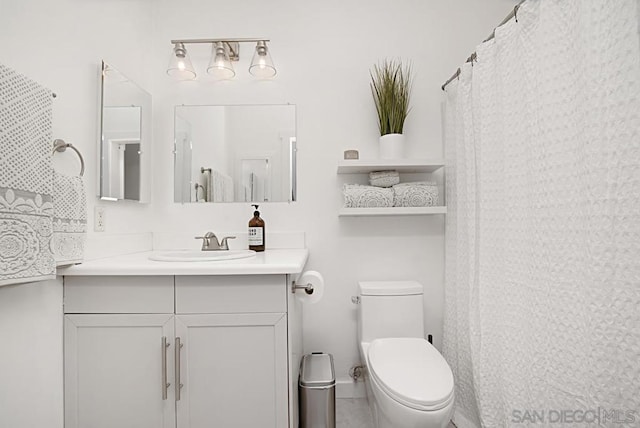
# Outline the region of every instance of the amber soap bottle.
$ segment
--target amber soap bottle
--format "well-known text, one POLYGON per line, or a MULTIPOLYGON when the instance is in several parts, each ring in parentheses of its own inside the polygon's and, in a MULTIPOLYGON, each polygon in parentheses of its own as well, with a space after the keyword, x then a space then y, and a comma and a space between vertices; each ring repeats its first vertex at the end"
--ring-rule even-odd
POLYGON ((248 226, 248 239, 249 249, 257 252, 261 252, 265 250, 265 224, 264 220, 260 217, 260 213, 258 210, 259 205, 252 205, 255 209, 253 217, 250 220, 248 226))

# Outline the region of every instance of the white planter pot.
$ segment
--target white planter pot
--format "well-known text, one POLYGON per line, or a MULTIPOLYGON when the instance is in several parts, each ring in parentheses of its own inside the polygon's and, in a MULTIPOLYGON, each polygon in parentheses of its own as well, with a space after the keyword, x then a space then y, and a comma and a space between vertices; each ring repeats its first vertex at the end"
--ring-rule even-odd
POLYGON ((379 155, 381 159, 402 159, 404 156, 404 134, 387 134, 380 137, 379 144, 379 155))

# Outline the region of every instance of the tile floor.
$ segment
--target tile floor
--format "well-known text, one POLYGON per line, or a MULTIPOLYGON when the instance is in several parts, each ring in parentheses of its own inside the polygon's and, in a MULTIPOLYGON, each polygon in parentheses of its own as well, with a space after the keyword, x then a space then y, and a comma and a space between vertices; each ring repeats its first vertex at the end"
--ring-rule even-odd
POLYGON ((370 410, 366 398, 340 398, 336 400, 336 428, 373 428, 373 422, 370 410))
MULTIPOLYGON (((366 398, 354 398, 350 399, 340 398, 336 400, 336 428, 373 428, 373 423, 372 418, 366 398)), ((448 428, 455 428, 454 424, 450 423, 448 428)))

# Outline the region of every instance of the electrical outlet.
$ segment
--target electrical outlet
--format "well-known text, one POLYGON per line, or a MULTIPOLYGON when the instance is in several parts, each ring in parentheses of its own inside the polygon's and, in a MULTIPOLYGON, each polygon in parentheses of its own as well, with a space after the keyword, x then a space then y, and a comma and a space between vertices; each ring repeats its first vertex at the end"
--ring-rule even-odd
POLYGON ((104 232, 105 230, 105 208, 101 206, 95 206, 94 211, 94 231, 97 232, 104 232))

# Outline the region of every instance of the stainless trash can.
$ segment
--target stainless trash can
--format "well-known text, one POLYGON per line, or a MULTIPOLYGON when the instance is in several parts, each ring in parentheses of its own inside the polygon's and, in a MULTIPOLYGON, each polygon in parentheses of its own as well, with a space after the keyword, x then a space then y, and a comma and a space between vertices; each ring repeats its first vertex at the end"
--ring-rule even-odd
POLYGON ((299 380, 300 428, 336 428, 335 403, 335 375, 332 355, 323 353, 313 353, 304 355, 301 362, 299 380))

